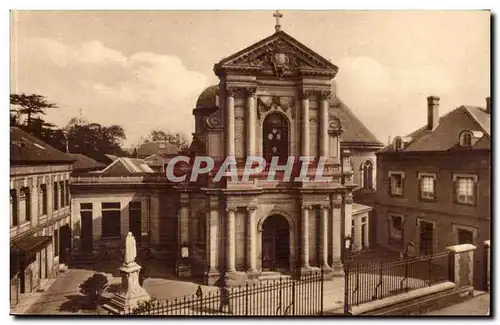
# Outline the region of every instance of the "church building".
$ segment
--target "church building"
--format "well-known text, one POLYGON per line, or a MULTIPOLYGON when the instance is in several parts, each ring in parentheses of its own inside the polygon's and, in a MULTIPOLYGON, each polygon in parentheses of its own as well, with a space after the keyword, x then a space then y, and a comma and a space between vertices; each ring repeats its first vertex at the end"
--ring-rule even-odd
MULTIPOLYGON (((220 82, 201 92, 194 110, 195 130, 189 152, 191 156, 210 156, 219 164, 229 157, 234 157, 238 167, 238 183, 226 176, 220 181, 214 181, 216 170, 202 176, 195 182, 172 183, 162 173, 113 171, 72 176, 73 215, 75 248, 98 255, 115 247, 120 248, 129 229, 133 229, 139 245, 147 249, 153 257, 166 260, 174 265, 179 276, 203 277, 206 284, 226 283, 230 286, 261 279, 275 272, 303 274, 321 268, 329 275, 342 275, 342 253, 346 236, 352 236, 354 175, 350 150, 342 150, 343 125, 338 113, 343 108, 331 86, 339 68, 280 29, 278 12, 274 34, 216 63, 213 69, 220 82), (326 158, 323 174, 327 181, 268 179, 269 169, 242 181, 241 177, 247 157, 260 156, 269 161, 277 156, 280 165, 285 165, 292 156, 297 163, 302 156, 312 156, 316 162, 322 157, 326 158)), ((316 171, 310 167, 307 176, 313 179, 316 171)))

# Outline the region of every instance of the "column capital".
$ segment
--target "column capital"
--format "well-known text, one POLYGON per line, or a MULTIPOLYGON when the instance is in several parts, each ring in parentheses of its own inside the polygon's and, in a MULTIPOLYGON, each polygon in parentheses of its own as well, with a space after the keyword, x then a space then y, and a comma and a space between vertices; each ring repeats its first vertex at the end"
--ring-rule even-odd
POLYGON ((238 88, 236 87, 226 87, 226 92, 228 97, 234 97, 236 93, 238 90, 238 88))
POLYGON ((256 97, 256 93, 257 89, 256 87, 246 87, 245 90, 245 94, 246 92, 247 97, 251 97, 255 98, 256 97))
POLYGON ((210 200, 208 206, 208 210, 210 211, 214 210, 218 210, 219 208, 219 203, 216 201, 210 200))
POLYGON ((249 212, 253 212, 257 210, 259 208, 255 205, 250 205, 246 207, 246 210, 249 212))
POLYGON ((187 196, 181 195, 179 202, 180 202, 181 207, 185 207, 189 205, 189 197, 187 196))
POLYGON ((341 204, 339 203, 334 203, 332 206, 333 209, 341 209, 341 204))
POLYGON ((352 204, 353 202, 353 197, 352 193, 346 193, 344 196, 343 200, 345 204, 352 204))
POLYGON ((330 204, 321 204, 320 207, 320 209, 324 210, 328 210, 330 208, 330 204))
POLYGON ((306 90, 302 90, 300 94, 300 98, 304 100, 304 99, 309 100, 312 94, 312 91, 306 90))
POLYGON ((310 204, 302 204, 301 209, 304 210, 312 210, 312 205, 310 204))
POLYGON ((330 91, 320 91, 319 93, 321 100, 330 100, 332 96, 332 92, 330 91))
POLYGON ((225 209, 227 213, 231 212, 236 213, 237 211, 237 207, 228 207, 225 209))

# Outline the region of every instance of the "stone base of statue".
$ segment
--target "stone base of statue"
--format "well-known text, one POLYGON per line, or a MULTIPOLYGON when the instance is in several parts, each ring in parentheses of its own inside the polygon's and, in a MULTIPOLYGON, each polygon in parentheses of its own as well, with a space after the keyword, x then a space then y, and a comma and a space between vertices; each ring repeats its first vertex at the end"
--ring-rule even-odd
POLYGON ((132 311, 137 306, 140 301, 149 301, 151 298, 144 288, 139 285, 139 273, 141 268, 142 267, 135 262, 125 264, 119 268, 122 280, 122 284, 119 292, 114 294, 109 304, 105 305, 104 308, 113 313, 118 314, 123 312, 128 313, 132 311))
POLYGON ((191 266, 190 260, 187 258, 182 258, 176 262, 176 276, 181 279, 184 279, 191 278, 192 275, 191 266))

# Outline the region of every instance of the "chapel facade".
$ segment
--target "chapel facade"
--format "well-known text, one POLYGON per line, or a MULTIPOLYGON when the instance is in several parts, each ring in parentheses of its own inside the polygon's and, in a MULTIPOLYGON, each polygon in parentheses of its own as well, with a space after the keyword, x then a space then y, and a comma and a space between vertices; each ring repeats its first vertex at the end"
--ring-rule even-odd
MULTIPOLYGON (((222 275, 231 282, 240 283, 242 279, 258 278, 265 271, 306 272, 314 268, 322 268, 328 273, 342 274, 341 255, 345 234, 350 234, 351 228, 353 178, 348 156, 342 155, 340 143, 342 131, 339 119, 334 115, 331 105, 335 98, 330 85, 337 72, 337 67, 278 28, 273 35, 215 64, 214 71, 220 83, 208 88, 201 94, 193 112, 196 123, 191 149, 193 155, 206 155, 214 158, 216 165, 227 157, 234 157, 238 165, 238 173, 242 173, 246 157, 261 156, 269 162, 273 156, 278 156, 280 164, 286 164, 288 157, 294 157, 297 163, 299 156, 326 157, 324 176, 332 178, 329 182, 267 180, 268 173, 264 172, 245 182, 226 179, 222 182, 213 182, 215 172, 195 184, 180 184, 179 231, 181 248, 186 247, 192 252, 190 260, 193 273, 198 269, 206 270, 207 283, 215 283, 222 275), (200 239, 206 238, 206 245, 197 245, 200 239)), ((316 171, 309 168, 309 175, 312 179, 316 171)))

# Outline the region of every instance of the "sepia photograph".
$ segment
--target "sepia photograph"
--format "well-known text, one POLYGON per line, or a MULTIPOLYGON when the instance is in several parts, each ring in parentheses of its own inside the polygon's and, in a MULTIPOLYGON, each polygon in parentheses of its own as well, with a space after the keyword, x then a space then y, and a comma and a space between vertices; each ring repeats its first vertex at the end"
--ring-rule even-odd
POLYGON ((10 106, 10 257, 10 314, 18 319, 28 315, 123 317, 133 316, 192 317, 288 317, 433 316, 490 316, 492 201, 491 111, 493 13, 488 10, 276 10, 10 10, 9 78, 10 106))

